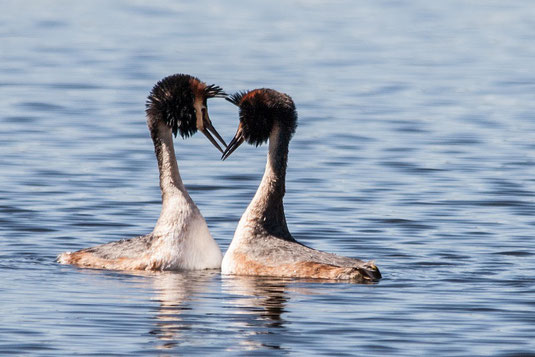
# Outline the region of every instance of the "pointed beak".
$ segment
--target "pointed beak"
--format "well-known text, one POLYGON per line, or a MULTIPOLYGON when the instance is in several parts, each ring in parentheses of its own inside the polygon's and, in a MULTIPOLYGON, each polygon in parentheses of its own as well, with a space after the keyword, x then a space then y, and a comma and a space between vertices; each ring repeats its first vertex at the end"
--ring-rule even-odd
POLYGON ((197 121, 197 126, 198 130, 202 132, 213 145, 222 153, 224 153, 224 151, 213 137, 212 134, 222 143, 223 147, 227 147, 225 142, 213 126, 209 118, 207 109, 202 109, 202 119, 197 121))
POLYGON ((240 124, 236 133, 234 137, 227 147, 220 160, 224 160, 230 156, 244 141, 243 133, 241 123, 240 124))

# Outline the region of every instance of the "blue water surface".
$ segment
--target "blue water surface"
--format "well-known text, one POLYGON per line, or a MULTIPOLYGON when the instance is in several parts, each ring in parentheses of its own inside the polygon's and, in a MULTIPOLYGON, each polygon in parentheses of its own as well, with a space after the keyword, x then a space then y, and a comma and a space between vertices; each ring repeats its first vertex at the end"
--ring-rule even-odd
MULTIPOLYGON (((377 355, 520 356, 535 352, 535 5, 530 1, 273 1, 262 3, 239 1, 88 1, 4 1, 0 15, 0 333, 0 355, 104 355, 111 356, 196 354, 249 355, 377 355), (150 232, 159 215, 160 197, 157 167, 144 116, 145 99, 156 80, 177 72, 193 74, 230 92, 267 86, 291 94, 299 111, 299 127, 291 143, 285 202, 288 226, 298 240, 315 248, 377 262, 385 278, 375 285, 221 276, 220 272, 130 273, 82 269, 55 264, 56 254, 150 232)), ((175 143, 181 175, 223 251, 228 247, 239 219, 258 186, 265 165, 266 147, 243 146, 225 162, 201 134, 175 143)), ((228 141, 237 129, 237 109, 222 99, 209 102, 212 122, 228 141)))

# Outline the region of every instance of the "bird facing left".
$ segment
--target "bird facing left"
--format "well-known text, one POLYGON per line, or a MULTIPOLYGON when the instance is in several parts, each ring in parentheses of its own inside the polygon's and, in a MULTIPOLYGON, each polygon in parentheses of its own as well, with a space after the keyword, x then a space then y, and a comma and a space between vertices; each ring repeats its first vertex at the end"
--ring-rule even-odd
POLYGON ((146 235, 117 241, 73 252, 64 252, 58 256, 57 261, 62 264, 71 264, 81 267, 120 270, 187 270, 220 269, 222 256, 221 250, 211 235, 205 220, 186 190, 179 173, 172 137, 178 133, 185 139, 200 130, 219 151, 224 152, 216 139, 226 148, 226 144, 212 124, 208 114, 207 99, 226 95, 220 87, 206 84, 195 77, 184 74, 175 74, 162 79, 153 88, 147 100, 146 107, 147 124, 151 135, 158 164, 160 186, 162 194, 162 207, 160 216, 152 232, 146 235))

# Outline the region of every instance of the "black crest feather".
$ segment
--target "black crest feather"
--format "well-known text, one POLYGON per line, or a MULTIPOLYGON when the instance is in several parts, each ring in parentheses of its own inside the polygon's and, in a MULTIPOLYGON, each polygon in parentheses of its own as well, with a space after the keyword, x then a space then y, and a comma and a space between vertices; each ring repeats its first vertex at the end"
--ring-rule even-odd
POLYGON ((242 99, 249 91, 247 90, 243 90, 230 95, 228 95, 225 99, 231 103, 237 106, 239 106, 242 99))
POLYGON ((286 94, 270 89, 261 88, 246 92, 239 92, 228 97, 226 99, 240 107, 240 120, 245 140, 250 144, 257 146, 267 141, 273 128, 275 121, 279 124, 282 130, 291 137, 295 132, 297 125, 297 114, 293 100, 286 94))
POLYGON ((193 105, 194 99, 194 94, 191 85, 191 81, 194 80, 200 81, 196 78, 185 74, 175 74, 164 78, 155 85, 147 99, 146 106, 146 114, 154 119, 164 121, 171 129, 175 137, 178 131, 183 138, 189 137, 197 131, 195 114, 193 105))
POLYGON ((221 87, 217 86, 212 84, 212 85, 207 86, 204 91, 205 97, 206 98, 215 98, 213 97, 225 98, 227 95, 223 90, 221 87))

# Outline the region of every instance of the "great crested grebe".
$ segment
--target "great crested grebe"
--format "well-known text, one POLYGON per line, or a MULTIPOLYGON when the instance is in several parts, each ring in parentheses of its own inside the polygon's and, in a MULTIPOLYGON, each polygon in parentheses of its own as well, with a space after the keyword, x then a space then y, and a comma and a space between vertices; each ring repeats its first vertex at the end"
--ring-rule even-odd
POLYGON ((223 161, 245 141, 256 146, 269 140, 269 148, 266 167, 261 183, 253 199, 240 220, 231 243, 223 259, 222 266, 222 273, 226 274, 349 280, 362 282, 379 280, 382 276, 374 263, 315 250, 296 241, 289 232, 284 212, 283 199, 285 192, 285 180, 289 143, 297 125, 297 115, 295 106, 290 96, 271 89, 257 89, 247 92, 240 92, 226 98, 240 108, 239 117, 240 121, 236 134, 222 156, 223 161))
POLYGON ((120 270, 186 270, 219 269, 222 258, 221 250, 211 235, 204 218, 186 190, 179 173, 173 143, 173 136, 179 133, 184 139, 200 130, 220 152, 224 152, 209 132, 212 132, 226 148, 224 141, 212 125, 207 110, 207 98, 224 97, 225 94, 220 87, 212 85, 208 86, 195 77, 183 74, 175 74, 162 79, 153 88, 147 100, 146 107, 147 123, 154 145, 158 165, 162 198, 162 207, 160 216, 151 234, 109 243, 73 252, 66 252, 59 255, 57 261, 63 264, 71 264, 84 267, 120 270))

